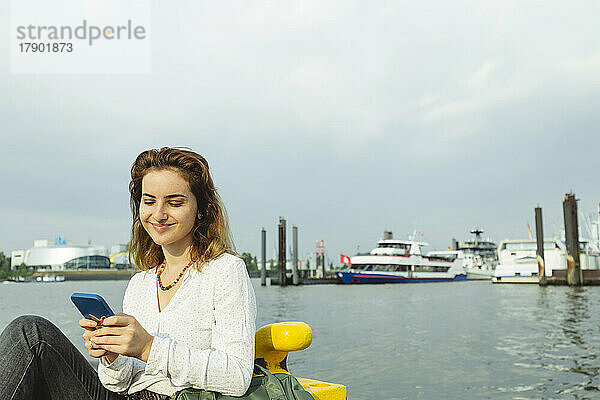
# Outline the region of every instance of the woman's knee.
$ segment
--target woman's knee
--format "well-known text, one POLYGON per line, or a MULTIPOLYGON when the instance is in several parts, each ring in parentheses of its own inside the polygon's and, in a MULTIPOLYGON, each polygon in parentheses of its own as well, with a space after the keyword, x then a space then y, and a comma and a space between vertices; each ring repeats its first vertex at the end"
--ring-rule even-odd
POLYGON ((24 336, 32 342, 36 342, 45 337, 56 337, 57 331, 60 332, 56 326, 46 319, 40 316, 34 315, 22 315, 12 320, 3 332, 3 337, 5 334, 13 337, 24 336))
POLYGON ((10 322, 8 326, 12 328, 19 329, 35 326, 41 326, 49 324, 53 324, 51 322, 44 318, 40 316, 34 315, 21 315, 10 322))

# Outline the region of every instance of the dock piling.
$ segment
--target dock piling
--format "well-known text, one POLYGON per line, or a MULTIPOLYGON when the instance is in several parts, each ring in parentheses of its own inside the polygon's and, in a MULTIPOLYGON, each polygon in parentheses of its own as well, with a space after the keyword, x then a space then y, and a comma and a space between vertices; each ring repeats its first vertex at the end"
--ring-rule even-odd
POLYGON ((563 206, 565 230, 565 237, 567 249, 567 259, 572 258, 572 262, 567 262, 567 284, 570 286, 578 286, 583 285, 583 280, 580 263, 580 251, 577 214, 577 201, 573 193, 568 193, 563 200, 563 206))
POLYGON ((298 265, 298 245, 297 230, 297 226, 292 226, 292 230, 293 250, 293 270, 292 281, 293 285, 297 285, 301 282, 299 282, 298 265))
POLYGON ((261 233, 261 257, 262 261, 261 272, 261 286, 266 286, 266 231, 263 226, 261 233))
POLYGON ((545 286, 547 283, 545 272, 544 245, 543 223, 542 216, 542 211, 541 207, 536 207, 535 210, 536 235, 537 243, 537 248, 538 276, 540 286, 545 286))
POLYGON ((286 222, 284 218, 280 216, 279 221, 279 255, 278 259, 279 273, 279 283, 281 287, 287 286, 286 263, 286 222))

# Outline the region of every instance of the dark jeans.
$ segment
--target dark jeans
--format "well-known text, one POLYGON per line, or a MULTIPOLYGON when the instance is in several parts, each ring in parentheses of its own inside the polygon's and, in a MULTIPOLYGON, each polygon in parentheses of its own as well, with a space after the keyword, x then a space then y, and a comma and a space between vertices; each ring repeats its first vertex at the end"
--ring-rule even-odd
POLYGON ((25 315, 13 320, 0 335, 0 399, 7 400, 124 400, 125 396, 107 390, 100 381, 97 373, 87 360, 54 324, 39 316, 25 315))

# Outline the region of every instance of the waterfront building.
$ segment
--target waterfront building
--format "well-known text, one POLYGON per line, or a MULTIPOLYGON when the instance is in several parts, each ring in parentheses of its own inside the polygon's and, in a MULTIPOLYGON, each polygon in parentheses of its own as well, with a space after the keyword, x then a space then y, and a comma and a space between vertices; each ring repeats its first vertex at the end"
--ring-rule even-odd
POLYGON ((81 245, 70 245, 66 244, 56 245, 49 245, 47 240, 36 240, 33 247, 26 250, 17 250, 12 253, 18 256, 14 263, 11 258, 11 268, 16 269, 23 262, 29 269, 44 270, 70 270, 93 269, 109 269, 111 264, 107 249, 103 246, 81 245))
POLYGON ((11 252, 11 270, 16 270, 23 263, 24 263, 25 250, 15 250, 11 252))

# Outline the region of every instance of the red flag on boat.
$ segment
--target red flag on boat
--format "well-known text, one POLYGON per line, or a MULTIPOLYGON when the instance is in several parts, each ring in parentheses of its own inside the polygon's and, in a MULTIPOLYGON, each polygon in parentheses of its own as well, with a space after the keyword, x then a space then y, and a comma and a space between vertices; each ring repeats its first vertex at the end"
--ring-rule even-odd
POLYGON ((349 256, 343 255, 345 254, 340 254, 340 263, 343 264, 351 266, 352 264, 349 256))

